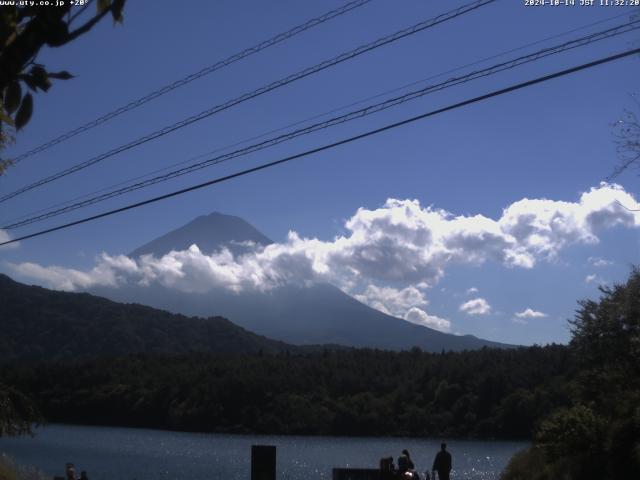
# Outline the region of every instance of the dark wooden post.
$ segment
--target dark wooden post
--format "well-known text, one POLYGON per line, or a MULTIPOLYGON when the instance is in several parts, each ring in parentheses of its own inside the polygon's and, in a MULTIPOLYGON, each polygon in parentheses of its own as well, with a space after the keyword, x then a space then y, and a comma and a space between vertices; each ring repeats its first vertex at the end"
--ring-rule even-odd
POLYGON ((276 480, 276 446, 258 445, 253 445, 251 451, 251 480, 276 480))

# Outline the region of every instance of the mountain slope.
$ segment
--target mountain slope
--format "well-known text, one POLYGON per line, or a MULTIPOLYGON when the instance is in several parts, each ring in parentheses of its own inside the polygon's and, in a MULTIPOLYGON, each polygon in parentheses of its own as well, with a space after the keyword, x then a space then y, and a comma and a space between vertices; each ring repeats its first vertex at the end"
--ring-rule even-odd
POLYGON ((72 357, 112 356, 133 353, 183 353, 195 351, 215 353, 255 353, 261 351, 268 353, 288 350, 294 347, 251 333, 221 317, 201 318, 191 318, 135 304, 119 304, 109 300, 84 293, 71 293, 54 291, 34 286, 29 286, 16 282, 0 273, 0 360, 35 359, 56 359, 72 357))
POLYGON ((326 344, 399 350, 409 349, 415 346, 429 352, 469 350, 485 347, 511 347, 508 345, 481 339, 471 335, 461 336, 444 333, 390 316, 363 304, 329 284, 320 284, 308 287, 282 287, 267 293, 247 293, 237 294, 218 290, 204 294, 186 293, 159 286, 150 287, 134 286, 119 289, 105 288, 95 290, 98 294, 124 302, 136 301, 169 311, 202 316, 215 312, 256 333, 297 345, 326 344))
MULTIPOLYGON (((221 315, 249 330, 268 337, 299 345, 332 343, 339 345, 400 350, 417 346, 427 351, 475 349, 485 347, 508 347, 508 345, 483 340, 473 336, 459 336, 447 334, 393 317, 364 305, 332 285, 322 284, 307 286, 284 286, 268 292, 250 292, 234 293, 219 289, 204 294, 184 292, 154 284, 150 286, 129 285, 125 288, 94 288, 92 292, 120 302, 136 302, 177 313, 200 316, 221 315)), ((212 252, 225 246, 236 254, 249 252, 253 245, 269 245, 272 241, 241 218, 216 213, 201 217, 146 244, 132 252, 131 257, 149 254, 159 257, 172 250, 183 250, 196 243, 202 252, 212 252)))
POLYGON ((223 247, 228 248, 235 256, 251 249, 253 244, 265 246, 273 242, 254 227, 239 217, 214 212, 208 215, 198 217, 189 223, 155 239, 139 247, 129 254, 133 259, 146 254, 152 254, 158 258, 174 250, 178 251, 188 249, 193 243, 197 243, 201 251, 205 253, 210 253, 223 247))

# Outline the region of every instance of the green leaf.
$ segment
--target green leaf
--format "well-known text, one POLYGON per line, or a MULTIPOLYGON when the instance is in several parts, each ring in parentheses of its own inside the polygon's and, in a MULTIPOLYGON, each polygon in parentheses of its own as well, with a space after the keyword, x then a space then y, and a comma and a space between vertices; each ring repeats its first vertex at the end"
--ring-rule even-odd
POLYGON ((61 71, 59 72, 48 72, 48 77, 63 80, 67 80, 75 77, 67 71, 61 71))
POLYGON ((21 80, 24 81, 30 90, 35 91, 36 91, 37 87, 37 86, 30 74, 21 74, 17 77, 21 80))
POLYGON ((100 14, 107 10, 111 7, 111 0, 98 0, 97 5, 97 10, 98 14, 100 14))
POLYGON ((0 160, 0 175, 3 175, 7 169, 13 165, 13 161, 9 159, 5 160, 0 160))
POLYGON ((20 130, 28 123, 31 117, 33 110, 33 100, 32 95, 29 93, 24 96, 21 105, 15 117, 15 124, 16 130, 20 130))
POLYGON ((32 79, 33 79, 36 86, 42 90, 46 92, 50 87, 51 83, 48 77, 48 74, 44 68, 40 66, 34 66, 30 71, 32 79))
POLYGON ((45 42, 47 45, 55 47, 63 45, 69 41, 69 35, 68 26, 65 21, 61 19, 56 20, 47 22, 47 25, 45 33, 45 42))
POLYGON ((11 126, 15 126, 14 120, 1 109, 0 110, 0 126, 3 122, 11 126))
POLYGON ((22 92, 21 87, 18 81, 14 81, 10 83, 5 92, 4 103, 6 111, 10 114, 16 111, 20 104, 22 96, 22 92))
POLYGON ((113 19, 115 23, 122 23, 123 21, 123 15, 122 13, 124 6, 126 0, 113 0, 113 4, 111 12, 112 14, 113 19))

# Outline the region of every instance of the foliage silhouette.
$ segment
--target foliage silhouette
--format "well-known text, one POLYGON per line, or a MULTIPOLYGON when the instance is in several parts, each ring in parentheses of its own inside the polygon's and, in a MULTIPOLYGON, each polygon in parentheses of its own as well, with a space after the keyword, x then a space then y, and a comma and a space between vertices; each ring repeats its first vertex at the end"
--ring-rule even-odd
MULTIPOLYGON (((0 10, 0 150, 14 138, 13 130, 20 130, 29 122, 33 111, 33 97, 31 92, 48 91, 52 84, 51 79, 67 80, 73 77, 68 71, 51 72, 35 61, 39 52, 45 46, 57 48, 67 44, 91 30, 102 18, 110 14, 115 22, 121 22, 125 0, 97 0, 95 14, 91 16, 81 25, 76 28, 71 25, 90 4, 91 0, 84 0, 82 9, 72 15, 72 8, 76 2, 67 1, 59 5, 31 5, 27 2, 10 6, 3 6, 0 10)), ((11 164, 11 160, 0 160, 0 177, 11 164)))
POLYGON ((533 448, 515 457, 501 479, 540 480, 563 478, 597 479, 640 478, 640 269, 634 268, 625 284, 618 284, 611 287, 602 287, 599 301, 583 300, 571 324, 572 338, 569 347, 572 360, 576 367, 576 374, 570 378, 570 404, 565 408, 558 409, 541 422, 536 432, 533 448))

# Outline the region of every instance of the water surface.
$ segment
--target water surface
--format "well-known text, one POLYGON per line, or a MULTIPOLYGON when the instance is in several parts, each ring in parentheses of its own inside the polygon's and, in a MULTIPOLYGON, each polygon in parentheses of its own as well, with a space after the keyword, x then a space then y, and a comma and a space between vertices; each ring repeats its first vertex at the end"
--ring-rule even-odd
MULTIPOLYGON (((62 425, 54 424, 38 429, 35 438, 0 438, 0 451, 8 453, 20 463, 34 465, 50 475, 63 475, 65 462, 74 462, 78 473, 86 469, 91 480, 154 480, 173 479, 196 480, 247 480, 250 476, 250 459, 251 445, 275 445, 277 449, 277 480, 296 480, 331 479, 331 468, 336 467, 376 467, 380 458, 387 455, 397 458, 403 448, 407 448, 421 474, 430 467, 441 439, 377 438, 241 435, 188 433, 141 429, 62 425)), ((454 469, 452 479, 488 480, 497 478, 511 456, 528 445, 524 442, 449 440, 448 445, 453 457, 454 469)))

